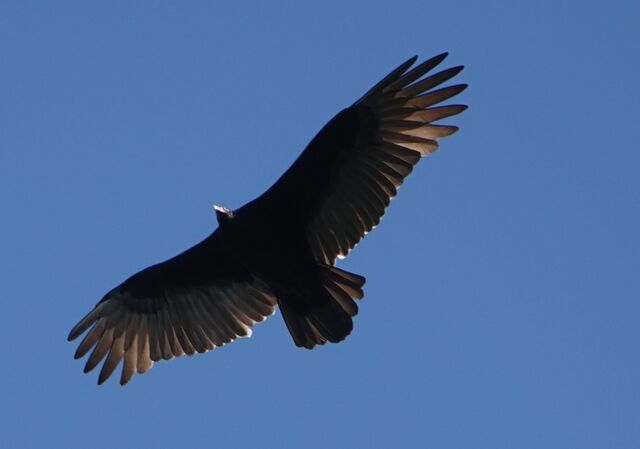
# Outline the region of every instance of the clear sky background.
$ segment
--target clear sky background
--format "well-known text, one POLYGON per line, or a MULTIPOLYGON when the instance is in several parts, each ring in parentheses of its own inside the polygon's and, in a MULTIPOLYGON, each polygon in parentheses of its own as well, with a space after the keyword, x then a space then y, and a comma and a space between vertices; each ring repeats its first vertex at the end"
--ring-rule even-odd
POLYGON ((1 301, 0 448, 111 448, 115 447, 262 448, 640 448, 640 148, 638 141, 640 2, 555 1, 531 2, 414 1, 360 2, 0 2, 0 113, 1 301), (471 109, 450 121, 462 129, 413 172, 380 226, 340 266, 368 277, 354 333, 344 342, 310 351, 295 348, 279 313, 254 329, 254 335, 208 354, 161 363, 122 389, 114 379, 98 388, 96 374, 82 375, 83 362, 73 360, 75 345, 65 342, 69 328, 111 288, 134 272, 177 253, 204 238, 216 227, 213 203, 236 209, 266 189, 291 163, 317 131, 342 107, 349 105, 391 69, 415 53, 426 58, 443 51, 452 53, 444 66, 467 65, 457 80, 471 85, 458 99, 471 109))

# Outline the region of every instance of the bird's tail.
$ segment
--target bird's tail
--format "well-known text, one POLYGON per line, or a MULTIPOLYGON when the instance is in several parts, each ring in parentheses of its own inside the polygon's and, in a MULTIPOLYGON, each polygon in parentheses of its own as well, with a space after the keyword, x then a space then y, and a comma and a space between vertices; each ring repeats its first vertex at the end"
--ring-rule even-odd
POLYGON ((322 290, 315 292, 306 292, 304 297, 297 298, 279 295, 279 304, 287 326, 297 346, 311 349, 318 344, 323 344, 327 341, 335 343, 342 341, 349 335, 353 328, 352 317, 358 313, 358 306, 354 300, 364 297, 362 288, 366 278, 326 264, 318 264, 322 286, 322 290))

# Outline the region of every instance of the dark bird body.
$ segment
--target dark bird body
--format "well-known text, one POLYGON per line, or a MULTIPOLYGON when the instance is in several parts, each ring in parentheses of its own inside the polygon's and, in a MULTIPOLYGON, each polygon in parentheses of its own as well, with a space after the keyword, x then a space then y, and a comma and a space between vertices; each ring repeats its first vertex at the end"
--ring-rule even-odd
POLYGON ((316 136, 300 156, 275 184, 259 197, 235 211, 216 206, 219 227, 207 238, 190 249, 164 262, 142 270, 108 293, 70 332, 69 341, 88 331, 76 352, 77 359, 93 348, 84 370, 89 372, 106 357, 98 381, 103 383, 123 359, 121 383, 126 384, 135 372, 145 373, 155 361, 204 352, 251 333, 251 327, 273 313, 278 305, 296 345, 312 349, 314 345, 342 341, 353 329, 353 318, 359 310, 355 301, 363 296, 364 277, 334 267, 336 258, 345 256, 380 220, 397 189, 421 157, 438 149, 437 140, 456 131, 455 126, 435 125, 431 122, 457 114, 467 107, 462 105, 433 106, 461 92, 467 85, 457 85, 433 90, 439 85, 459 73, 462 67, 455 67, 424 78, 425 74, 443 60, 446 55, 439 55, 407 71, 417 58, 412 58, 392 72, 353 105, 337 114, 316 136))

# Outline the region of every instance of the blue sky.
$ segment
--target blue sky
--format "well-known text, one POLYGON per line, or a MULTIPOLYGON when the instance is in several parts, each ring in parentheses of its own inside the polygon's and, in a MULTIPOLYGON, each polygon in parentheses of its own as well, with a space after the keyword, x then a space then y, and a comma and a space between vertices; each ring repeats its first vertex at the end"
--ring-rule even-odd
POLYGON ((636 448, 640 443, 640 193, 637 127, 640 5, 636 2, 411 2, 175 2, 4 2, 0 3, 0 195, 2 218, 0 270, 3 301, 0 446, 4 448, 162 447, 361 448, 418 447, 451 448, 636 448), (208 354, 161 363, 123 389, 113 380, 98 388, 95 374, 83 375, 66 336, 71 326, 111 288, 135 271, 176 254, 208 235, 216 225, 212 204, 237 208, 267 188, 289 165, 323 124, 343 107, 349 105, 392 68, 415 53, 425 58, 443 51, 452 53, 444 66, 467 65, 459 80, 471 85, 459 99, 471 108, 451 121, 462 129, 413 172, 380 226, 340 266, 368 277, 354 333, 343 343, 308 351, 295 348, 278 313, 254 329, 254 336, 208 354))

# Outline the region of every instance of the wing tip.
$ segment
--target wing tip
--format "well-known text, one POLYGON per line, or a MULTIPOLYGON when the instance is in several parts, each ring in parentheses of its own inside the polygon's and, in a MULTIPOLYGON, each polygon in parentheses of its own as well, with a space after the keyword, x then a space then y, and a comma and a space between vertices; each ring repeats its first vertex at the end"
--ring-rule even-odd
POLYGON ((463 65, 460 65, 452 67, 448 69, 447 69, 450 73, 454 73, 451 76, 451 78, 455 76, 464 70, 465 66, 463 65))
POLYGON ((449 56, 449 52, 447 51, 445 51, 431 58, 432 61, 438 61, 436 65, 443 61, 449 56))
POLYGON ((103 310, 106 306, 107 302, 100 302, 89 312, 72 328, 67 337, 67 341, 73 341, 81 335, 95 323, 102 315, 103 310))

